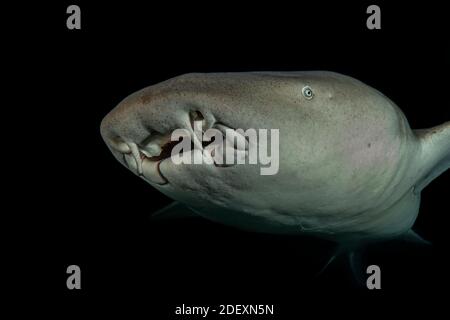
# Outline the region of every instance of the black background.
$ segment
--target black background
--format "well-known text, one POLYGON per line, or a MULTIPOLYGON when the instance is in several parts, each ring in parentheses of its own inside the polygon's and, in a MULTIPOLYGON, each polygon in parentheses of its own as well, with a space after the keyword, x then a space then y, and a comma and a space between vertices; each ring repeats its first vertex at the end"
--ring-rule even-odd
POLYGON ((408 3, 396 5, 376 2, 381 7, 382 30, 368 30, 366 8, 371 2, 340 4, 305 1, 244 4, 223 1, 206 4, 142 3, 128 1, 121 3, 74 1, 17 8, 20 18, 9 25, 12 46, 18 48, 17 60, 9 60, 19 71, 16 101, 28 101, 18 110, 27 114, 21 128, 23 150, 33 157, 33 168, 27 172, 18 216, 26 250, 18 252, 26 267, 23 276, 33 270, 36 284, 30 288, 29 282, 19 287, 21 294, 29 293, 44 300, 38 305, 63 318, 72 315, 114 315, 122 312, 127 318, 184 319, 173 315, 176 306, 183 304, 205 305, 232 304, 274 304, 277 318, 286 319, 343 315, 359 317, 415 314, 421 311, 431 316, 443 309, 448 265, 444 260, 447 243, 449 171, 435 181, 423 192, 421 210, 416 226, 418 232, 433 243, 432 249, 394 243, 368 248, 367 263, 380 265, 382 272, 382 290, 372 291, 357 287, 345 267, 335 264, 321 277, 313 278, 333 246, 327 243, 304 238, 272 236, 244 232, 205 221, 189 220, 152 223, 149 219, 151 213, 171 201, 123 168, 110 154, 99 134, 100 120, 125 96, 144 87, 183 73, 268 70, 331 70, 352 76, 380 90, 400 106, 413 128, 427 128, 450 120, 449 81, 450 54, 445 9, 430 1, 420 5, 408 3), (72 264, 80 265, 82 272, 82 291, 66 289, 66 267, 72 264), (66 7, 71 4, 81 5, 82 30, 66 30, 66 7), (13 34, 20 30, 25 32, 19 38, 13 34))

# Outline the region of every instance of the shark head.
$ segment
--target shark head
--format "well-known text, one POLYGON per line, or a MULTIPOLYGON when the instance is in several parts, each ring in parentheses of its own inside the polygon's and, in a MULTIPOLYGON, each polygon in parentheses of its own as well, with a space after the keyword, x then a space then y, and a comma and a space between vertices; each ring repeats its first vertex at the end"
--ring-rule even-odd
MULTIPOLYGON (((353 78, 332 72, 314 71, 308 72, 269 72, 186 74, 143 89, 127 97, 103 119, 101 126, 102 137, 117 160, 164 194, 189 206, 210 219, 265 231, 305 228, 327 233, 346 219, 353 222, 360 212, 368 212, 383 201, 395 201, 394 197, 386 191, 400 168, 408 166, 408 154, 414 152, 408 141, 414 137, 403 114, 389 99, 374 89, 353 78), (204 155, 207 145, 200 135, 209 129, 225 130, 268 130, 269 161, 253 164, 219 165, 215 162, 198 164, 175 163, 170 155, 180 141, 173 141, 173 132, 183 128, 194 146, 190 153, 204 155), (263 170, 268 170, 271 174, 262 174, 263 170), (202 129, 195 130, 199 123, 202 129)), ((261 147, 261 140, 249 143, 248 136, 244 135, 243 143, 231 144, 234 151, 245 155, 249 146, 261 147)), ((398 178, 396 192, 401 193, 411 187, 411 181, 398 178)))

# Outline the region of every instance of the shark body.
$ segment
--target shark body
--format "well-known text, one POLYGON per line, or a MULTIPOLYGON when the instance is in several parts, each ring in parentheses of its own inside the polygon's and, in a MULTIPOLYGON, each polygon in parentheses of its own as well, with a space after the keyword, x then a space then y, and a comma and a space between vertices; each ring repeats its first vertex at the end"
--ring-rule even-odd
POLYGON ((419 211, 420 193, 427 184, 450 167, 450 122, 425 130, 412 130, 402 112, 391 100, 375 89, 351 77, 327 71, 304 72, 267 72, 186 74, 143 89, 127 97, 102 120, 101 134, 112 153, 121 163, 166 195, 189 208, 197 214, 211 220, 251 231, 281 234, 305 234, 327 239, 349 246, 366 242, 387 240, 406 235, 416 236, 411 230, 419 211), (191 132, 194 144, 203 147, 193 129, 194 121, 201 121, 205 128, 221 127, 246 130, 250 128, 279 129, 279 172, 274 175, 260 175, 260 165, 217 166, 213 164, 173 164, 169 151, 174 147, 169 135, 176 129, 182 128, 191 132))

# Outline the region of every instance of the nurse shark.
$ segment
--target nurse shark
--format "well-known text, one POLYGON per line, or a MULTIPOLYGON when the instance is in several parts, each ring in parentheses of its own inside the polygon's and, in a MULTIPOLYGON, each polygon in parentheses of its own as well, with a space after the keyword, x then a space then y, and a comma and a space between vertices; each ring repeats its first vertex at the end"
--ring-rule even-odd
POLYGON ((247 230, 275 234, 301 234, 332 240, 348 252, 365 244, 399 238, 423 241, 412 229, 418 214, 421 191, 434 179, 450 167, 450 121, 426 130, 412 130, 401 110, 387 97, 375 89, 351 77, 328 71, 294 72, 196 73, 182 75, 143 89, 127 97, 104 118, 101 124, 101 135, 116 159, 159 191, 176 201, 174 205, 157 213, 162 215, 188 211, 213 221, 247 230), (274 175, 261 175, 261 165, 175 164, 170 154, 177 142, 170 140, 173 130, 183 129, 190 134, 196 147, 191 152, 202 152, 205 144, 200 141, 194 127, 200 121, 206 131, 210 128, 229 129, 279 129, 279 170, 274 175))

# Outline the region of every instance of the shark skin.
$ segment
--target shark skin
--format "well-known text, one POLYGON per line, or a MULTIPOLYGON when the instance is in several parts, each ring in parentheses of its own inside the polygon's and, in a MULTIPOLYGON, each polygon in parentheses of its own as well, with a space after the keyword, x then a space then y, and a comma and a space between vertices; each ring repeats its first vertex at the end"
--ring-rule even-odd
POLYGON ((178 202, 168 210, 173 214, 173 209, 182 204, 193 213, 213 221, 251 231, 279 234, 303 234, 335 241, 341 248, 355 248, 367 243, 407 237, 414 241, 421 240, 411 229, 418 215, 421 191, 434 179, 450 167, 450 121, 426 130, 412 130, 402 112, 391 100, 375 89, 351 77, 328 71, 309 71, 305 72, 264 72, 185 74, 143 89, 127 97, 104 118, 101 124, 102 137, 116 159, 159 191, 178 202), (193 129, 194 121, 201 121, 206 129, 221 126, 234 129, 279 129, 279 172, 273 175, 260 175, 260 165, 243 164, 231 166, 219 166, 212 164, 175 164, 169 156, 174 144, 169 138, 173 130, 181 128, 188 130, 195 145, 202 149, 202 144, 193 129))

